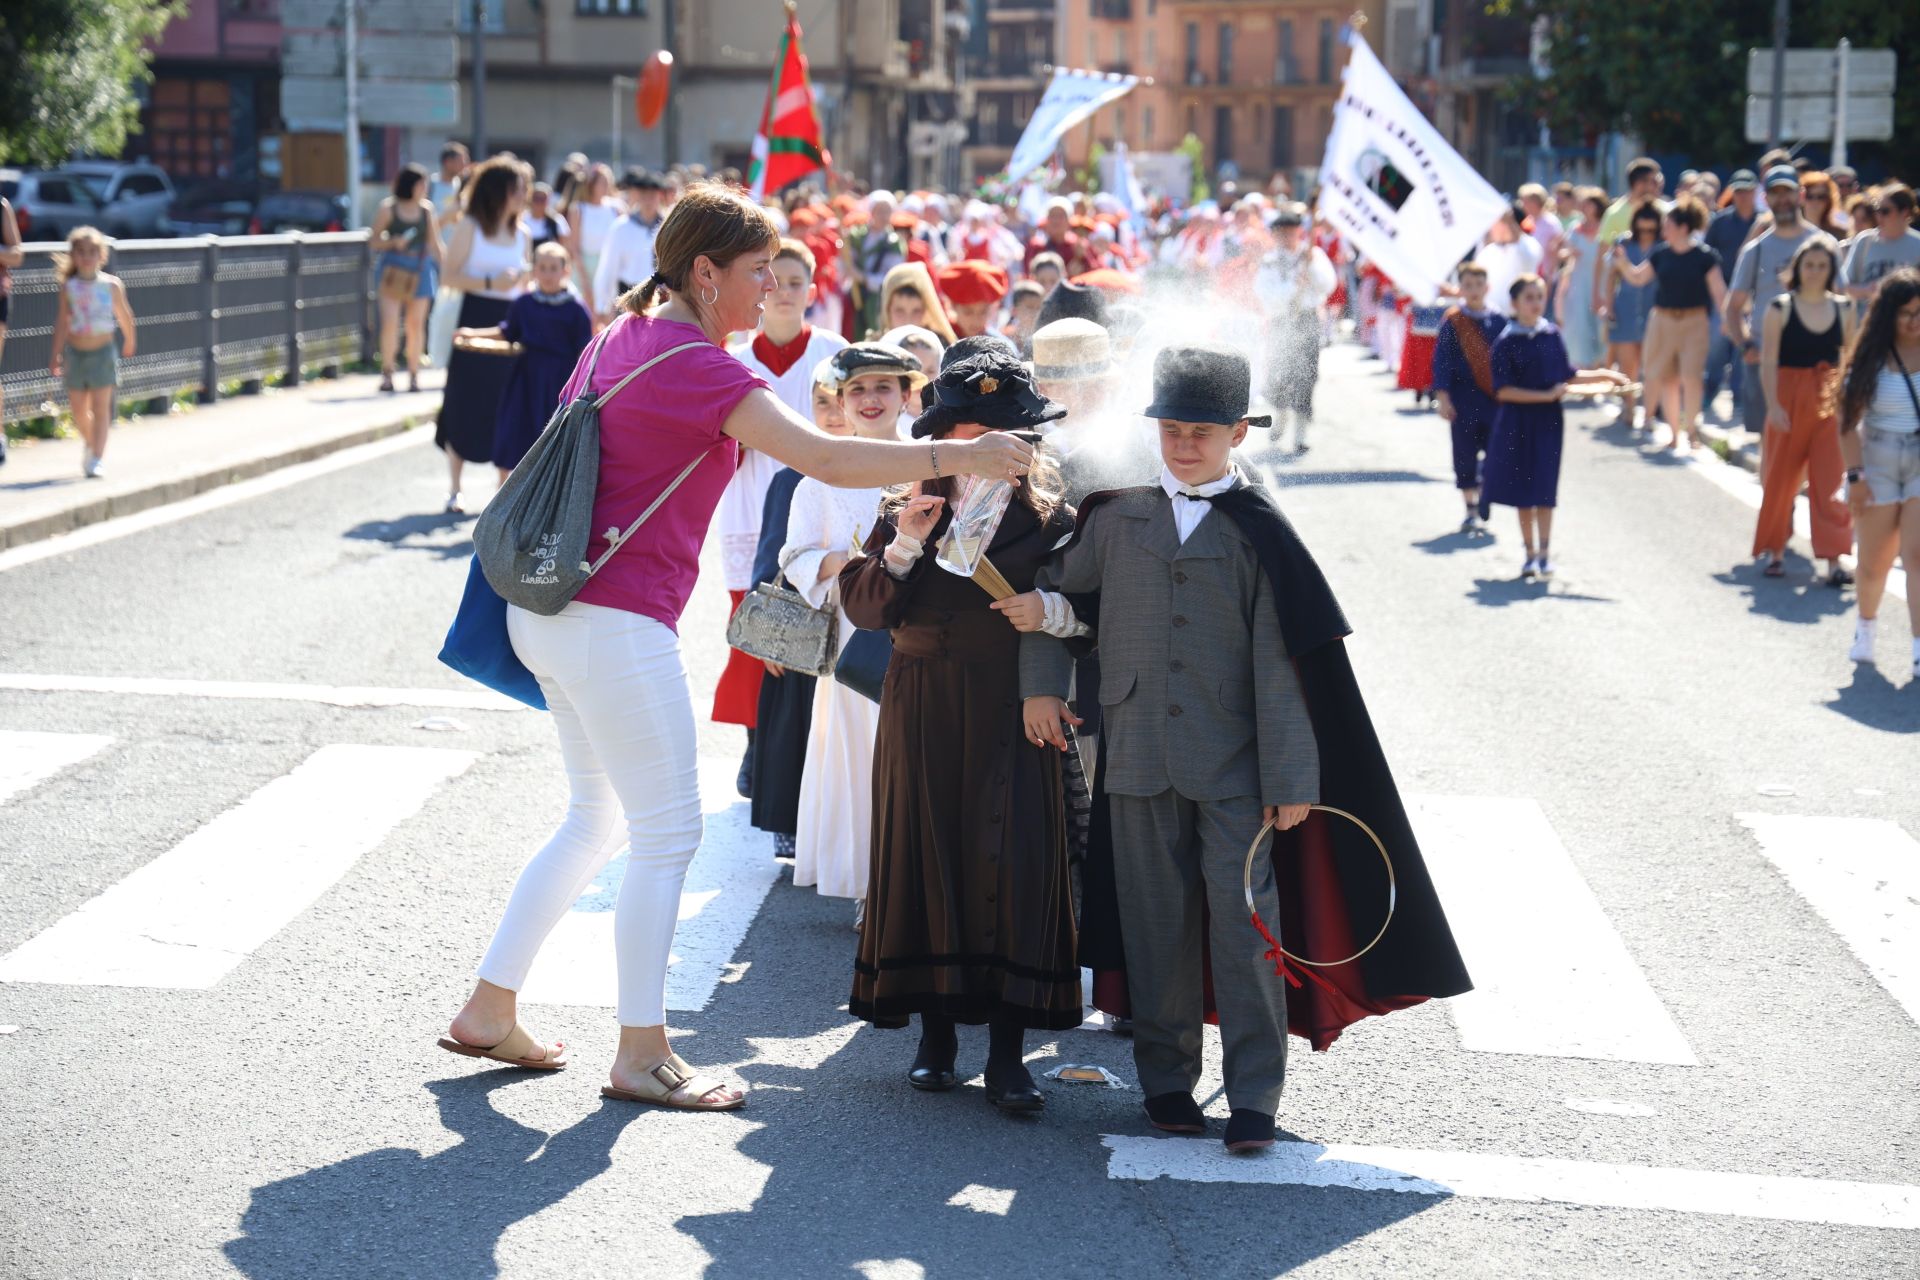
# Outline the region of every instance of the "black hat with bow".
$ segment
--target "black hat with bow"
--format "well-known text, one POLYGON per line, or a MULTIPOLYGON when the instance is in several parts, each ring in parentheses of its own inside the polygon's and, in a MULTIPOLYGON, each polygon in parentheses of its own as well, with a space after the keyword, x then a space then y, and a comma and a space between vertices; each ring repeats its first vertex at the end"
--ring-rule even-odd
POLYGON ((912 424, 914 438, 945 435, 960 423, 975 423, 996 430, 1028 430, 1066 415, 1067 408, 1040 395, 1026 366, 1011 351, 987 349, 944 366, 922 396, 926 409, 912 424))

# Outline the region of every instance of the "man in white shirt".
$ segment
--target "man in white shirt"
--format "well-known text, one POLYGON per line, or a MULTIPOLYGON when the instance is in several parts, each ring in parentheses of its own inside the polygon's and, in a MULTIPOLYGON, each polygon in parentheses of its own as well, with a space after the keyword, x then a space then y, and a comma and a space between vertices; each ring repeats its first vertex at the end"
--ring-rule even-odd
POLYGON ((1474 260, 1486 269, 1488 277, 1488 306, 1509 318, 1513 314, 1510 288, 1521 275, 1537 272, 1543 256, 1540 244, 1521 230, 1518 212, 1509 209, 1489 230, 1487 240, 1477 252, 1474 260))
POLYGON ((1312 418, 1312 401, 1318 378, 1321 343, 1321 308, 1334 291, 1338 279, 1327 253, 1308 239, 1305 206, 1290 202, 1282 205, 1270 224, 1277 246, 1264 256, 1254 278, 1254 291, 1266 316, 1266 393, 1276 412, 1272 440, 1277 448, 1287 412, 1292 414, 1295 428, 1294 453, 1308 451, 1307 430, 1312 418))
POLYGON ((1541 248, 1539 274, 1551 284, 1555 272, 1556 258, 1555 250, 1563 234, 1563 224, 1549 204, 1549 194, 1544 186, 1532 182, 1519 187, 1518 196, 1531 227, 1527 233, 1541 248))
POLYGON ((648 280, 655 271, 654 243, 662 218, 660 208, 665 185, 658 176, 646 171, 629 171, 620 184, 629 197, 630 211, 610 227, 594 279, 592 305, 600 324, 611 321, 620 295, 648 280))

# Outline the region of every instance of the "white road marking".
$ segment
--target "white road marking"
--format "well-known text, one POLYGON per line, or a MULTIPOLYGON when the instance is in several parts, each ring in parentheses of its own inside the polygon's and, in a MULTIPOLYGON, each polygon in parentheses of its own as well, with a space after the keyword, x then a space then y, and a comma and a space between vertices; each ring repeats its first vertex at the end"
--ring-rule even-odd
MULTIPOLYGON (((1763 489, 1757 476, 1722 460, 1717 455, 1695 452, 1691 471, 1757 512, 1763 502, 1763 489)), ((1801 539, 1803 546, 1812 540, 1809 507, 1805 497, 1796 497, 1793 525, 1795 535, 1801 539)), ((1907 594, 1907 573, 1897 566, 1888 572, 1887 592, 1903 600, 1907 594)))
POLYGON ((1412 797, 1407 808, 1476 989, 1446 1002, 1464 1047, 1476 1051, 1690 1065, 1697 1065, 1696 1057, 1572 861, 1542 809, 1530 798, 1412 797))
POLYGON ((966 1208, 979 1213, 1005 1217, 1009 1215, 1016 1193, 1015 1189, 992 1188, 979 1184, 970 1184, 957 1192, 946 1201, 947 1206, 966 1208))
POLYGON ((1758 1175, 1477 1153, 1286 1142, 1254 1157, 1231 1155, 1219 1142, 1107 1135, 1109 1178, 1145 1181, 1162 1178, 1196 1182, 1322 1187, 1636 1210, 1649 1210, 1888 1229, 1920 1229, 1920 1187, 1770 1175, 1758 1175))
POLYGON ((378 459, 409 447, 423 447, 432 437, 432 431, 409 430, 243 481, 206 491, 191 498, 87 526, 65 534, 0 551, 0 572, 66 553, 91 547, 275 492, 318 477, 378 459))
POLYGON ((526 711, 526 705, 485 688, 439 689, 339 686, 287 683, 29 673, 0 673, 0 690, 39 692, 68 692, 189 698, 293 701, 352 708, 407 707, 485 711, 526 711))
POLYGON ((1877 819, 1741 814, 1738 819, 1754 833, 1764 854, 1916 1022, 1920 1022, 1920 844, 1894 822, 1877 819))
POLYGON ((98 753, 115 740, 109 736, 32 731, 0 731, 0 804, 98 753))
POLYGON ((470 751, 389 746, 333 745, 320 748, 303 762, 0 960, 0 981, 193 989, 209 989, 310 905, 396 826, 417 812, 436 786, 464 771, 477 757, 470 751))
MULTIPOLYGON (((750 827, 748 805, 733 790, 738 763, 703 756, 700 763, 700 784, 705 820, 704 840, 687 873, 666 983, 665 1005, 669 1011, 696 1012, 705 1009, 779 872, 770 837, 750 827)), ((620 849, 547 938, 519 996, 526 1002, 611 1008, 617 1006, 617 978, 614 957, 614 910, 625 865, 623 835, 620 849)))

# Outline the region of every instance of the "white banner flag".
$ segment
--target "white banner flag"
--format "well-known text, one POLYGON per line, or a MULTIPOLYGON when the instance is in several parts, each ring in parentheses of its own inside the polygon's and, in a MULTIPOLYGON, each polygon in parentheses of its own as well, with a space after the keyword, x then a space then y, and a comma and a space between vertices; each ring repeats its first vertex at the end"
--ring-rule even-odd
POLYGON ((1017 185, 1024 177, 1045 164, 1066 132, 1103 106, 1128 93, 1138 82, 1138 77, 1056 68, 1044 95, 1015 146, 1007 170, 1008 185, 1017 185))
POLYGON ((1319 208, 1340 235, 1420 304, 1432 304, 1442 283, 1509 205, 1443 138, 1400 89, 1357 31, 1348 33, 1351 54, 1320 174, 1319 208))

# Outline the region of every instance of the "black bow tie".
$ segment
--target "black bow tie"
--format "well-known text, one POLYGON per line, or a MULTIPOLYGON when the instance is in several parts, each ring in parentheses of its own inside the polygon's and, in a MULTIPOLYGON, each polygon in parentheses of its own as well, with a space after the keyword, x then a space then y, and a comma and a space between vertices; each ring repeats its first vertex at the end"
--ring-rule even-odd
POLYGON ((1195 491, 1181 489, 1177 491, 1177 495, 1191 501, 1208 503, 1212 502, 1212 497, 1195 491))

